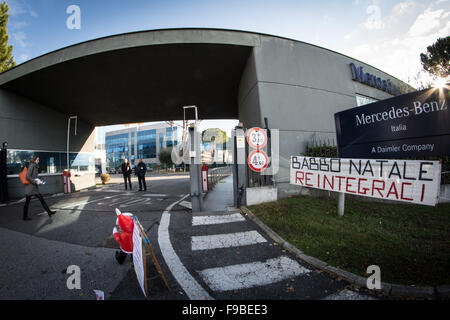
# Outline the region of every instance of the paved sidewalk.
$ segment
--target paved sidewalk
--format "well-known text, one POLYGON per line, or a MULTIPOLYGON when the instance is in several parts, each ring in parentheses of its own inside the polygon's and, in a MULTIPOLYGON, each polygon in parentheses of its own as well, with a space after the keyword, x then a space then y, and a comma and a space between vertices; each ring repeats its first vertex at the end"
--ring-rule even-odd
POLYGON ((209 191, 203 201, 203 211, 226 211, 228 207, 233 207, 234 203, 233 194, 233 176, 231 175, 223 179, 217 183, 213 190, 209 191))

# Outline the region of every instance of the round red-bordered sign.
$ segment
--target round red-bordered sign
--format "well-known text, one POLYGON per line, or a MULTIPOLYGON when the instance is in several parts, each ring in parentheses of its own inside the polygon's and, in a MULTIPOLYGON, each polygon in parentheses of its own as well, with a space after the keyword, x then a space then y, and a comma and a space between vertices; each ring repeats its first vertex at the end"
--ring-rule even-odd
POLYGON ((264 151, 260 150, 253 150, 249 155, 247 160, 249 166, 253 171, 258 172, 264 171, 267 168, 269 161, 267 154, 264 151))
POLYGON ((263 148, 267 143, 267 136, 266 131, 258 127, 254 127, 250 129, 249 129, 247 133, 247 141, 250 147, 257 149, 263 148))

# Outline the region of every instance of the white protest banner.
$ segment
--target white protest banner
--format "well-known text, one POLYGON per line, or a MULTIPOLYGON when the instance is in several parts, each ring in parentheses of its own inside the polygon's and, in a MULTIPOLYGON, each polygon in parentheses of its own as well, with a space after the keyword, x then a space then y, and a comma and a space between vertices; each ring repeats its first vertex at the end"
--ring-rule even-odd
POLYGON ((327 158, 296 156, 291 156, 290 171, 290 180, 291 184, 331 191, 348 193, 362 196, 434 206, 437 204, 440 190, 441 162, 437 161, 419 160, 393 160, 359 159, 327 158))
POLYGON ((145 296, 147 296, 145 288, 145 281, 144 258, 142 254, 143 250, 142 245, 142 238, 140 234, 140 229, 137 223, 137 220, 135 220, 135 225, 133 231, 133 261, 134 267, 139 284, 145 296))

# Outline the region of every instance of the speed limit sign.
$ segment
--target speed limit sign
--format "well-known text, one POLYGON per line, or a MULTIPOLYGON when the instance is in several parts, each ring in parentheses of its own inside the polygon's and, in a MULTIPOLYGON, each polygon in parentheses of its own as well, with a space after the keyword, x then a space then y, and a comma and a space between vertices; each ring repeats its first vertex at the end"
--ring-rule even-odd
POLYGON ((260 150, 253 150, 248 157, 248 164, 251 169, 256 172, 260 172, 265 170, 267 168, 269 161, 267 154, 264 151, 260 150))
POLYGON ((247 141, 250 147, 257 149, 263 148, 266 145, 267 141, 267 136, 266 131, 258 127, 254 127, 254 128, 249 129, 247 133, 247 141))

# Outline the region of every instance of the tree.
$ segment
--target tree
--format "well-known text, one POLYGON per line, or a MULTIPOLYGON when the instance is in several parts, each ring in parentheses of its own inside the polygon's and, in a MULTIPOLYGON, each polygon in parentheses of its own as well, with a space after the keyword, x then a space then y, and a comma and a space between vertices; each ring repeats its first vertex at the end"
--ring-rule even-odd
POLYGON ((172 149, 172 147, 169 147, 161 149, 158 155, 158 158, 161 163, 166 165, 166 169, 167 167, 171 167, 173 164, 171 157, 172 149))
POLYGON ((421 70, 417 72, 415 76, 408 76, 408 78, 407 83, 413 87, 415 87, 418 91, 432 88, 434 85, 433 81, 430 77, 425 70, 421 70))
POLYGON ((214 142, 222 144, 227 142, 227 133, 224 131, 218 128, 211 128, 204 130, 202 133, 202 141, 205 142, 214 142))
POLYGON ((427 47, 427 53, 421 53, 420 56, 421 62, 424 70, 431 74, 435 78, 446 78, 450 76, 450 36, 443 38, 439 38, 435 43, 427 47))
POLYGON ((0 73, 1 73, 15 66, 16 65, 13 59, 12 53, 12 49, 13 49, 12 45, 8 45, 9 35, 6 27, 9 19, 9 15, 8 12, 9 8, 5 1, 0 4, 0 73))

